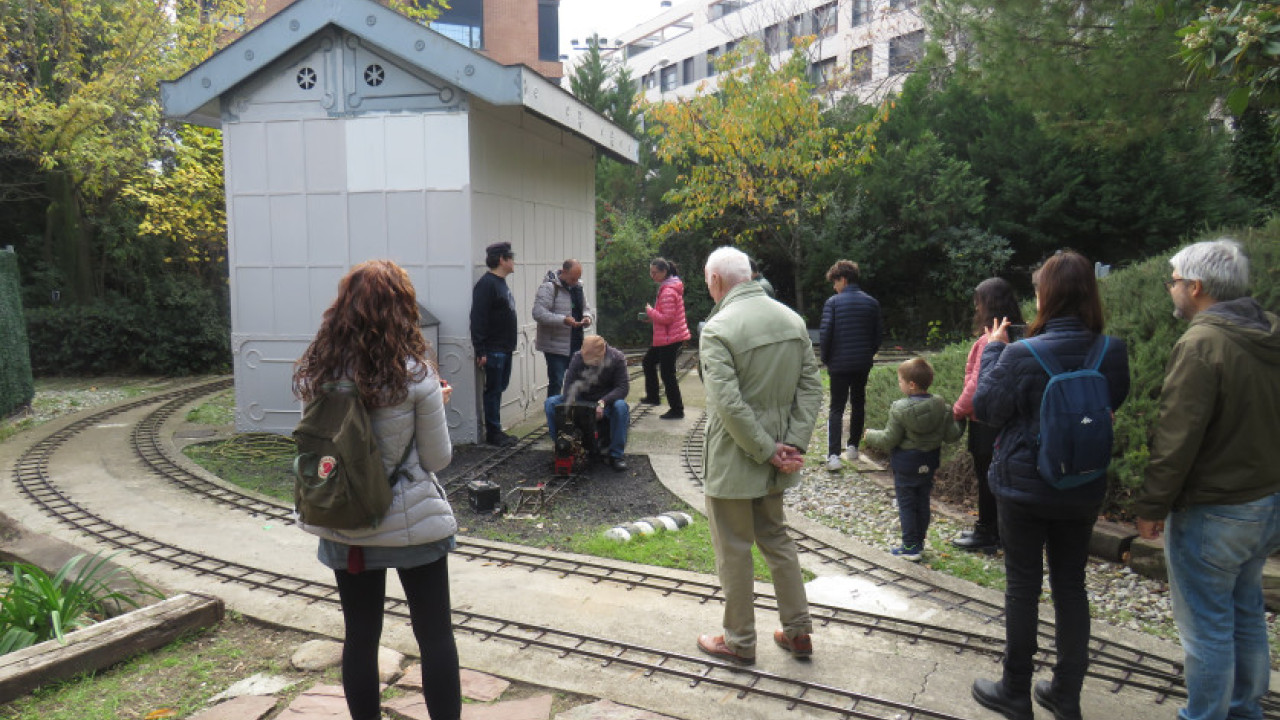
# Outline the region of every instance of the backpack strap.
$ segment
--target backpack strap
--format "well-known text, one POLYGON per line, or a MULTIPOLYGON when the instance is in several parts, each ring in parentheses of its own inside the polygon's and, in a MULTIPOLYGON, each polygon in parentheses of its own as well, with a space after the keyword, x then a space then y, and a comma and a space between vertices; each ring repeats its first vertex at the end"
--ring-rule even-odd
POLYGON ((393 486, 399 481, 399 477, 403 471, 403 465, 408 459, 416 438, 416 431, 410 438, 400 459, 388 479, 389 483, 393 486))
POLYGON ((1097 338, 1084 362, 1084 367, 1098 371, 1109 346, 1110 336, 1103 334, 1097 338))
POLYGON ((1064 371, 1057 359, 1046 347, 1041 346, 1039 352, 1035 346, 1042 344, 1035 342, 1035 339, 1030 338, 1025 340, 1021 341, 1027 348, 1035 359, 1050 377, 1060 374, 1064 371))

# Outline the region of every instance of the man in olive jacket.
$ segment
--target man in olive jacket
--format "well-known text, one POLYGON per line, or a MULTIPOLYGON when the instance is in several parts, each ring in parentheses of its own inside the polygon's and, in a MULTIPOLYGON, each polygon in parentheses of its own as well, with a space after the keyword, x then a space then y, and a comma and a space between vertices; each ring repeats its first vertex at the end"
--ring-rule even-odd
POLYGON ((697 644, 705 653, 740 664, 753 664, 756 652, 752 545, 757 545, 771 569, 782 629, 774 633, 775 642, 798 659, 812 654, 810 617, 795 546, 786 530, 782 491, 795 484, 823 397, 817 362, 803 320, 793 311, 771 298, 751 278, 749 259, 739 249, 718 248, 708 258, 704 272, 709 292, 716 303, 700 336, 700 360, 708 413, 704 455, 704 488, 707 515, 725 599, 724 635, 701 635, 697 644))
POLYGON ((1141 536, 1155 540, 1167 526, 1165 546, 1174 616, 1184 646, 1187 704, 1178 714, 1184 720, 1263 717, 1260 700, 1269 687, 1270 663, 1261 574, 1268 556, 1280 547, 1280 443, 1276 443, 1276 428, 1280 426, 1280 319, 1247 296, 1249 261, 1235 241, 1226 239, 1189 245, 1171 258, 1172 276, 1165 282, 1178 317, 1190 320, 1190 326, 1172 349, 1161 393, 1159 413, 1141 492, 1133 506, 1141 536))

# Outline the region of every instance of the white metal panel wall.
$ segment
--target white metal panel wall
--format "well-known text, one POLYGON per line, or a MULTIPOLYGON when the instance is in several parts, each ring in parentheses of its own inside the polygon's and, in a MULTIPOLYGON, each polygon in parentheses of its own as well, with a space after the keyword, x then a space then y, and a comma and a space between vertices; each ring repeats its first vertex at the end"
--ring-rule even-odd
POLYGON ((236 378, 238 430, 289 432, 297 422, 299 407, 289 387, 293 362, 309 342, 348 267, 369 258, 392 258, 408 270, 422 303, 441 320, 438 354, 444 375, 457 387, 448 419, 456 442, 474 442, 477 415, 468 399, 476 393, 469 337, 471 216, 466 155, 469 130, 464 112, 405 115, 385 114, 347 118, 297 119, 227 123, 224 128, 229 216, 229 256, 232 278, 233 352, 236 378))
POLYGON ((583 262, 585 290, 592 306, 596 307, 594 229, 594 155, 591 147, 546 122, 521 111, 494 108, 474 103, 471 119, 472 188, 475 243, 472 250, 473 282, 488 270, 484 264, 484 246, 499 240, 511 241, 517 256, 516 272, 507 279, 516 300, 519 330, 511 384, 503 399, 503 422, 508 426, 541 414, 546 385, 545 359, 533 349, 537 324, 532 319, 532 300, 547 271, 558 268, 567 257, 583 262))

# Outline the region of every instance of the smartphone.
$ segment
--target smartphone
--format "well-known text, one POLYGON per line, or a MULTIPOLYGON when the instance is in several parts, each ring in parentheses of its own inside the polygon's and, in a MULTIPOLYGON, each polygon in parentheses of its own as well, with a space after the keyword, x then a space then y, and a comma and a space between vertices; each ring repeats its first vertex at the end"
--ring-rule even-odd
POLYGON ((1010 342, 1015 342, 1025 337, 1026 325, 1024 324, 1010 324, 1007 329, 1007 334, 1010 342))

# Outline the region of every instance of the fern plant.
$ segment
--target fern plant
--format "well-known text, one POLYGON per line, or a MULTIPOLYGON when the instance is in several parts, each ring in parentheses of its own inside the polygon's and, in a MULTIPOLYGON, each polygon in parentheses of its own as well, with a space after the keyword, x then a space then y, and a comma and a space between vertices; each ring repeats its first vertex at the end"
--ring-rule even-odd
POLYGON ((13 576, 12 582, 0 600, 0 655, 18 650, 55 637, 64 644, 66 633, 102 619, 110 610, 140 606, 137 596, 164 597, 157 589, 145 583, 125 569, 109 565, 114 555, 107 557, 96 554, 83 564, 86 556, 82 553, 70 559, 53 577, 38 567, 23 563, 13 563, 6 566, 13 576))

